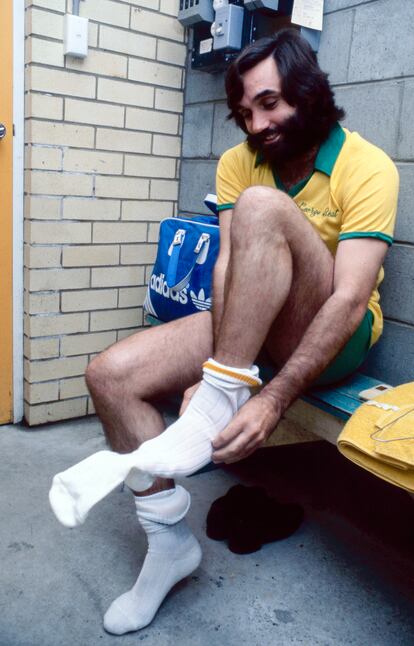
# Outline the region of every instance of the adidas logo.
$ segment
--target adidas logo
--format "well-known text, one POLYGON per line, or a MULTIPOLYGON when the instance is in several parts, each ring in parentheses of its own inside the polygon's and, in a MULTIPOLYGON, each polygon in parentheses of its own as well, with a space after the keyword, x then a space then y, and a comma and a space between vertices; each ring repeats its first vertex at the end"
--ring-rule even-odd
MULTIPOLYGON (((165 298, 178 302, 182 305, 187 305, 189 300, 187 287, 186 287, 179 291, 169 288, 165 279, 165 276, 162 272, 160 275, 152 274, 150 281, 150 289, 154 291, 165 298)), ((201 289, 197 295, 192 289, 190 292, 191 301, 197 310, 204 311, 211 309, 212 303, 211 297, 206 298, 204 289, 201 289)), ((148 292, 146 300, 145 307, 148 312, 155 314, 152 306, 150 297, 148 292)))
POLYGON ((150 288, 159 294, 174 301, 179 301, 182 305, 186 305, 188 303, 187 288, 184 288, 180 291, 174 290, 169 288, 165 280, 165 276, 162 272, 159 276, 152 274, 150 281, 150 288))
POLYGON ((211 297, 205 298, 205 294, 204 289, 200 289, 198 296, 192 289, 190 292, 191 300, 196 308, 201 311, 205 311, 211 309, 212 301, 211 297))

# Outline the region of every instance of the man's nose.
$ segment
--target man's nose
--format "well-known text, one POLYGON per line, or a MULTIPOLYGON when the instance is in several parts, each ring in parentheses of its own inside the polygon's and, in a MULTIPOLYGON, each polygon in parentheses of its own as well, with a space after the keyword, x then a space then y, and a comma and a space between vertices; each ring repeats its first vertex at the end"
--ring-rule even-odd
POLYGON ((258 134, 265 130, 269 127, 269 120, 266 114, 258 112, 252 114, 251 125, 251 134, 258 134))

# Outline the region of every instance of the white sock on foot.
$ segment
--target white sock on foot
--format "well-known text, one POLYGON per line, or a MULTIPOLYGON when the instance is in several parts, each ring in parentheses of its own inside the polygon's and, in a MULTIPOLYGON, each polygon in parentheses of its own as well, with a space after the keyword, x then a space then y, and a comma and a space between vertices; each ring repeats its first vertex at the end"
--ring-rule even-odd
POLYGON ((126 484, 135 491, 144 491, 151 486, 156 476, 171 478, 181 475, 189 475, 210 462, 212 451, 211 442, 228 424, 239 409, 250 397, 249 387, 261 385, 258 375, 258 368, 253 365, 251 369, 231 368, 211 359, 203 365, 203 380, 183 415, 161 435, 144 443, 138 450, 128 454, 120 454, 109 451, 100 451, 54 477, 49 496, 50 504, 59 521, 67 527, 73 527, 84 522, 91 508, 125 480, 126 484))
POLYGON ((150 623, 168 592, 175 584, 195 570, 201 562, 201 550, 198 542, 186 524, 184 517, 190 505, 190 496, 184 488, 178 485, 175 489, 164 491, 148 496, 135 498, 138 518, 148 538, 148 551, 138 579, 133 588, 116 599, 109 608, 104 617, 104 627, 108 632, 119 635, 145 627, 150 623))
POLYGON ((171 478, 191 474, 209 462, 212 454, 211 442, 229 423, 238 410, 250 397, 250 387, 260 385, 261 381, 258 376, 258 368, 253 365, 251 369, 231 368, 210 359, 203 365, 203 379, 183 415, 159 436, 146 442, 135 452, 136 462, 126 481, 131 488, 136 490, 135 474, 139 478, 142 471, 157 476, 171 478))

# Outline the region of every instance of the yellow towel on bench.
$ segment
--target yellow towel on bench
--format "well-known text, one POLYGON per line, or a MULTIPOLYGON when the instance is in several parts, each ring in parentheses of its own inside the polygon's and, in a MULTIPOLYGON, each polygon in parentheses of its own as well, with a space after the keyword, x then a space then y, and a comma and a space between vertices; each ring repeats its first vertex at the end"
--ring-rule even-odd
POLYGON ((368 402, 360 406, 351 417, 340 434, 337 442, 339 451, 350 460, 381 478, 414 494, 414 381, 397 387, 375 398, 374 402, 368 402))

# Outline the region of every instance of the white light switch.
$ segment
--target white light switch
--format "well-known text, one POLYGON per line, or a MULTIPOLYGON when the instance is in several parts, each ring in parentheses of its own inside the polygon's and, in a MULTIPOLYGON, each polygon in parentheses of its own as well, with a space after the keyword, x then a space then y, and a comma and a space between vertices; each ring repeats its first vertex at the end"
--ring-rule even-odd
POLYGON ((66 14, 64 24, 64 55, 67 55, 80 58, 86 57, 88 52, 88 19, 74 15, 66 14))

